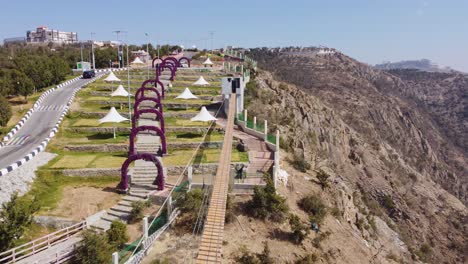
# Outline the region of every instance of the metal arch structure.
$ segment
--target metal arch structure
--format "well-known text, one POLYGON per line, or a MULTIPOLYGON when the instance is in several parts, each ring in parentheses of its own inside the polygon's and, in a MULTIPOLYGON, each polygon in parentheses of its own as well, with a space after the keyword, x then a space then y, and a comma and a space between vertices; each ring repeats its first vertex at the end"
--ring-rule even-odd
MULTIPOLYGON (((141 97, 145 97, 145 95, 145 91, 151 91, 155 93, 156 95, 156 97, 152 97, 150 98, 157 98, 160 102, 162 98, 160 93, 156 88, 152 87, 140 87, 137 91, 135 95, 135 100, 137 100, 141 97)), ((147 97, 151 97, 150 96, 146 96, 147 97)))
POLYGON ((137 134, 143 131, 152 131, 156 132, 161 139, 162 152, 163 154, 167 154, 167 150, 166 139, 165 135, 161 128, 154 126, 140 126, 132 129, 130 135, 130 140, 129 155, 133 155, 137 154, 135 150, 135 138, 137 134))
POLYGON ((154 85, 150 87, 158 88, 158 84, 161 89, 161 94, 163 99, 165 96, 165 89, 164 85, 159 79, 158 70, 156 70, 156 79, 152 79, 146 80, 142 83, 141 87, 144 88, 150 88, 145 86, 148 84, 152 84, 154 85))
POLYGON ((164 69, 168 69, 171 71, 171 75, 170 80, 173 81, 176 74, 177 66, 176 66, 171 62, 164 62, 161 64, 157 65, 156 75, 159 80, 159 77, 164 70, 164 69))
POLYGON ((163 63, 172 62, 176 67, 180 67, 181 66, 179 60, 178 60, 174 57, 165 57, 167 58, 163 59, 163 63))
POLYGON ((134 114, 132 117, 132 128, 133 130, 136 126, 136 123, 142 114, 147 113, 151 113, 156 115, 159 119, 160 123, 160 127, 163 133, 165 133, 165 127, 164 118, 162 112, 159 111, 155 109, 142 109, 138 110, 135 110, 134 114))
POLYGON ((161 102, 161 101, 156 98, 152 97, 147 97, 143 96, 135 100, 134 109, 134 111, 137 111, 139 106, 140 106, 141 102, 147 101, 151 101, 155 103, 156 105, 155 104, 154 108, 159 108, 159 109, 161 113, 163 112, 163 108, 161 102))
POLYGON ((156 155, 148 153, 137 154, 131 155, 126 159, 121 168, 121 180, 117 187, 119 189, 125 192, 129 191, 128 190, 128 168, 131 163, 137 160, 142 160, 146 161, 153 162, 157 168, 158 172, 154 184, 156 184, 159 190, 164 190, 164 177, 162 164, 156 155))
POLYGON ((155 68, 155 61, 158 60, 160 60, 160 63, 157 63, 156 65, 160 65, 158 64, 163 63, 163 60, 158 57, 155 57, 152 61, 152 68, 155 68))
POLYGON ((182 62, 184 59, 187 63, 189 68, 191 67, 191 60, 189 58, 185 57, 181 57, 178 61, 179 61, 179 67, 182 67, 182 62))

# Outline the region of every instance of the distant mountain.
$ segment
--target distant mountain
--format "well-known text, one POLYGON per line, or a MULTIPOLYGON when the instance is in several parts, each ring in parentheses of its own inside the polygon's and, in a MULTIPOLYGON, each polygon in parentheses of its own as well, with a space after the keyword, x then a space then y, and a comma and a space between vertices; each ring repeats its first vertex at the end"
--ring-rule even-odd
POLYGON ((422 59, 420 60, 408 60, 396 62, 385 62, 381 64, 378 64, 374 66, 375 68, 383 70, 406 69, 415 69, 423 71, 432 72, 444 72, 448 73, 450 72, 454 72, 454 70, 449 67, 442 67, 438 65, 430 60, 426 59, 422 59))

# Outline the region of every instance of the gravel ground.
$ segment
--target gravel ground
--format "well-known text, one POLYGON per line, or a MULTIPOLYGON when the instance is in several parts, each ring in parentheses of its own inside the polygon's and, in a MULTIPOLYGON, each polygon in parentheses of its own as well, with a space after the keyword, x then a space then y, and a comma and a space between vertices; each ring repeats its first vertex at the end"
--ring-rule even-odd
POLYGON ((56 156, 57 154, 50 153, 46 152, 42 152, 35 157, 31 160, 13 171, 5 175, 0 177, 0 205, 10 200, 11 195, 15 192, 17 192, 21 195, 25 194, 30 188, 30 185, 33 181, 36 176, 35 172, 37 168, 46 164, 56 156))

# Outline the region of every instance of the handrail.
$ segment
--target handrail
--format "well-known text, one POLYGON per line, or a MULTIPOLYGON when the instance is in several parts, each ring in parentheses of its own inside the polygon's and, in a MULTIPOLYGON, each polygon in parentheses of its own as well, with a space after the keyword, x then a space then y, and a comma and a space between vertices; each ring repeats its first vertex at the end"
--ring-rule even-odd
POLYGON ((67 240, 73 235, 86 228, 87 224, 86 221, 83 221, 68 227, 61 229, 49 234, 14 248, 0 253, 0 263, 12 263, 30 256, 34 255, 55 245, 62 242, 67 240))

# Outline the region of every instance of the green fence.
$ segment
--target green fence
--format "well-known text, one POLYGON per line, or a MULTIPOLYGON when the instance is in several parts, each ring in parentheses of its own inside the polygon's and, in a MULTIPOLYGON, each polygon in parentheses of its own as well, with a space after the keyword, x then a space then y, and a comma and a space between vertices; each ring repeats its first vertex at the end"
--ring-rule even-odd
POLYGON ((267 141, 273 144, 276 144, 276 137, 277 136, 268 134, 267 137, 267 141))

